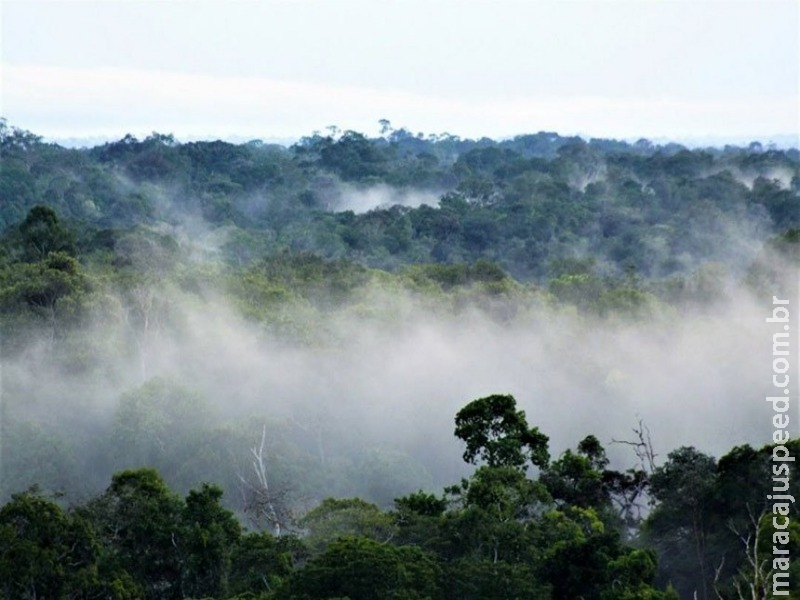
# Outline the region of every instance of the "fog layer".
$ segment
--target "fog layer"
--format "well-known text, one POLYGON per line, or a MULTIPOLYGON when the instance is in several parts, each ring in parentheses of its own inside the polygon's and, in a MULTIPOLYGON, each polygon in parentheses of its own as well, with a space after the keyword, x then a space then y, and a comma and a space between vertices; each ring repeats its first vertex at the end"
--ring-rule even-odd
MULTIPOLYGON (((39 447, 24 448, 46 462, 73 456, 75 473, 86 479, 82 484, 60 482, 65 488, 86 493, 105 483, 114 469, 137 464, 136 456, 160 456, 160 448, 195 427, 203 436, 230 426, 238 431, 204 468, 202 444, 175 461, 195 465, 175 483, 186 487, 226 472, 230 477, 240 472, 263 424, 269 424, 273 443, 272 467, 280 472, 282 460, 334 472, 343 468, 354 478, 316 483, 311 496, 370 494, 355 483, 370 453, 390 457, 391 481, 380 502, 422 486, 435 490, 465 474, 460 445, 452 435, 454 414, 470 400, 494 393, 513 393, 530 422, 551 437, 551 454, 556 455, 591 433, 607 445, 615 466, 628 467, 635 461, 628 448, 610 443, 615 439, 629 439, 640 418, 650 429, 656 452, 664 459, 669 450, 689 444, 716 456, 743 442, 759 445, 770 441, 770 410, 763 400, 771 388, 771 331, 764 321, 771 307, 743 292, 702 311, 662 311, 643 320, 589 318, 539 301, 516 308, 511 317, 469 305, 453 310, 411 294, 367 285, 351 303, 325 315, 300 307, 286 307, 285 319, 308 328, 302 341, 245 320, 221 296, 206 289, 201 295, 153 290, 161 315, 153 315, 147 328, 106 315, 65 353, 57 354, 44 340, 5 360, 3 368, 3 414, 6 438, 24 423, 42 433, 39 447), (120 422, 145 383, 156 380, 180 386, 193 400, 186 412, 149 411, 150 425, 120 422), (392 480, 401 462, 410 474, 392 480), (126 442, 123 429, 137 436, 126 442)), ((5 441, 6 475, 23 458, 5 441)), ((8 484, 34 483, 17 474, 8 484)), ((30 476, 49 470, 40 463, 30 476)))

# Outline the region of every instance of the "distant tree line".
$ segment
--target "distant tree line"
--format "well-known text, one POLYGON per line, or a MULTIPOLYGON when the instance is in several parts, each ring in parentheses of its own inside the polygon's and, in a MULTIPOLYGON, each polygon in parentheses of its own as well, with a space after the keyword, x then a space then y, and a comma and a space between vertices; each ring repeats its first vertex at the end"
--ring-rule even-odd
POLYGON ((16 226, 36 204, 48 206, 81 233, 76 241, 83 252, 98 248, 129 227, 178 223, 189 214, 229 233, 223 254, 230 264, 243 265, 278 251, 310 252, 328 259, 351 259, 366 266, 393 270, 407 264, 493 261, 518 280, 543 282, 564 271, 565 262, 592 259, 601 277, 632 271, 647 278, 689 274, 707 262, 737 271, 755 258, 754 246, 800 225, 798 205, 800 153, 760 147, 690 150, 681 146, 564 137, 546 131, 502 141, 462 139, 452 135, 414 135, 403 129, 384 128, 385 136, 373 138, 351 131, 311 135, 289 148, 257 142, 236 145, 220 141, 179 143, 173 136, 155 133, 142 141, 132 136, 89 149, 65 149, 1 122, 0 127, 0 229, 16 226), (348 194, 375 188, 439 194, 438 206, 381 206, 360 214, 334 208, 347 205, 348 194))

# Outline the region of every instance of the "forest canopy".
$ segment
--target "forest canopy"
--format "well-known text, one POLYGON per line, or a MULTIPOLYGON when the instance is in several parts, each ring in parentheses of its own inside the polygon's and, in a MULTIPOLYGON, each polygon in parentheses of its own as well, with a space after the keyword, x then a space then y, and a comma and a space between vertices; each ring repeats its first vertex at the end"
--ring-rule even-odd
MULTIPOLYGON (((679 145, 565 137, 547 131, 498 140, 417 134, 385 124, 379 138, 331 128, 288 147, 260 143, 182 142, 163 132, 82 149, 64 148, 0 120, 0 598, 581 598, 610 599, 737 598, 751 587, 768 594, 773 528, 768 514, 771 420, 763 401, 771 339, 763 332, 764 303, 794 293, 800 261, 800 152, 760 146, 690 149, 679 145)), ((796 507, 786 546, 797 555, 796 507)))

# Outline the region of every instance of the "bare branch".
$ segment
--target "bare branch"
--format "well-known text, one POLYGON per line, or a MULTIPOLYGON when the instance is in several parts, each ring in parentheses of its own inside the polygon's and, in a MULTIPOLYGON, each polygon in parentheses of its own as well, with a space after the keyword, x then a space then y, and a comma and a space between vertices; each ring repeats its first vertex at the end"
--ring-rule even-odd
POLYGON ((268 473, 268 462, 265 456, 266 436, 266 424, 262 428, 260 444, 251 448, 252 466, 256 481, 252 481, 238 472, 238 477, 241 483, 240 490, 242 496, 244 512, 250 515, 254 525, 259 526, 263 519, 278 537, 282 534, 283 530, 291 527, 294 517, 289 507, 289 491, 286 487, 275 488, 270 485, 268 473))

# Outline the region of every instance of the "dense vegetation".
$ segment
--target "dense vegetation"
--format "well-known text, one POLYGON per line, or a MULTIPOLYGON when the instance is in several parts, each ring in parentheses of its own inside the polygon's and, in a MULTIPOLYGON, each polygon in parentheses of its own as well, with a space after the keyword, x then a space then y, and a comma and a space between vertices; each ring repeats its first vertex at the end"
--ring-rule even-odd
MULTIPOLYGON (((771 484, 769 447, 737 440, 718 460, 700 450, 708 440, 656 455, 644 422, 619 447, 632 449, 615 469, 595 423, 627 390, 628 373, 594 365, 578 348, 591 332, 634 344, 633 331, 667 342, 670 331, 696 316, 701 327, 745 298, 791 293, 800 259, 800 153, 759 147, 701 150, 534 134, 499 142, 418 135, 386 126, 380 139, 332 129, 287 148, 259 143, 179 142, 167 135, 125 139, 90 149, 65 149, 2 123, 0 127, 0 325, 3 370, 0 407, 0 598, 530 598, 579 599, 735 598, 768 585, 772 532, 765 498, 771 484), (414 376, 447 379, 414 360, 420 340, 436 345, 433 327, 465 346, 467 329, 490 345, 527 331, 545 340, 538 361, 574 345, 567 360, 583 360, 584 381, 561 379, 557 385, 589 388, 595 409, 580 422, 585 434, 552 447, 558 433, 530 423, 511 395, 483 396, 457 410, 454 442, 428 413, 445 400, 424 396, 421 382, 404 379, 405 392, 383 389, 378 373, 341 370, 341 358, 406 375, 397 358, 409 361, 414 376), (383 363, 368 354, 386 352, 383 363)), ((451 359, 465 376, 480 365, 451 359)), ((733 368, 722 363, 719 376, 734 377, 733 368)), ((792 519, 792 557, 799 540, 792 519)), ((458 394, 460 381, 443 381, 458 394)))
POLYGON ((566 138, 550 133, 520 136, 505 142, 462 140, 454 136, 415 136, 402 129, 388 131, 384 138, 371 139, 351 131, 312 136, 287 149, 254 141, 240 146, 219 141, 179 144, 171 135, 155 134, 141 141, 132 136, 88 150, 70 150, 42 143, 34 134, 3 126, 0 228, 19 224, 33 206, 44 203, 81 230, 78 247, 87 254, 110 246, 127 228, 178 223, 193 215, 212 228, 224 227, 227 235, 221 250, 228 264, 244 265, 263 255, 282 251, 309 252, 328 258, 349 258, 367 266, 394 269, 404 264, 473 262, 482 259, 494 262, 517 279, 543 281, 575 268, 571 261, 592 258, 596 272, 613 276, 632 269, 645 278, 686 273, 711 260, 740 271, 753 257, 753 244, 797 226, 798 152, 763 149, 756 143, 747 149, 691 150, 676 145, 654 146, 644 140, 632 145, 613 141, 566 138), (405 203, 410 206, 375 206, 383 203, 405 203), (352 212, 360 206, 379 209, 352 212))
MULTIPOLYGON (((551 461, 547 437, 529 424, 511 396, 496 395, 472 401, 457 414, 455 434, 466 443, 465 460, 481 464, 473 474, 439 495, 419 491, 396 499, 388 511, 358 498, 326 500, 297 520, 289 519, 280 506, 284 499, 261 480, 254 511, 278 532, 243 531, 234 514, 221 504, 222 489, 206 483, 183 498, 170 491, 156 471, 148 468, 118 472, 104 493, 67 511, 35 490, 15 495, 0 511, 0 592, 6 598, 352 598, 442 598, 665 599, 682 597, 738 597, 753 589, 759 598, 771 597, 772 517, 765 495, 769 492, 771 448, 736 447, 718 462, 692 448, 679 448, 651 472, 645 463, 624 472, 609 470, 605 450, 593 435, 551 461), (651 494, 656 507, 642 523, 641 511, 645 494, 651 494), (640 537, 630 540, 628 531, 641 525, 640 537), (527 476, 530 464, 538 468, 537 478, 527 476), (659 575, 657 556, 664 561, 659 575)), ((800 528, 791 521, 791 552, 799 550, 800 528)), ((641 458, 653 457, 644 435, 637 446, 641 458)), ((800 494, 796 479, 788 491, 800 494)), ((792 577, 800 575, 793 562, 792 577)), ((795 455, 800 445, 790 442, 795 455)))

